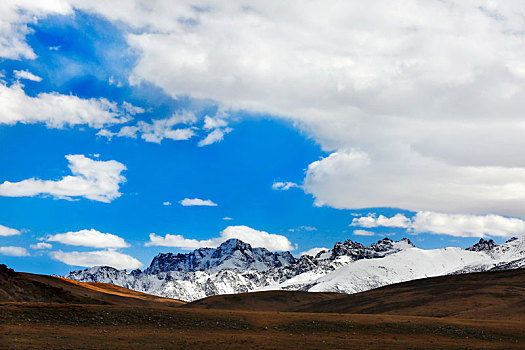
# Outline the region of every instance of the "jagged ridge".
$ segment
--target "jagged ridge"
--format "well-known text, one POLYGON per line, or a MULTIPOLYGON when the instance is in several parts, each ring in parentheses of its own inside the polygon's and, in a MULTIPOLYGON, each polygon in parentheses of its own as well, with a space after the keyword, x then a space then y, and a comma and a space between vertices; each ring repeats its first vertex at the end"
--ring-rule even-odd
POLYGON ((202 248, 186 254, 165 253, 157 255, 145 271, 136 270, 129 273, 109 267, 98 267, 72 272, 64 277, 81 281, 113 283, 128 288, 161 296, 190 301, 218 294, 228 294, 268 289, 288 289, 312 291, 336 291, 350 293, 362 291, 392 283, 430 276, 523 267, 525 259, 525 240, 521 237, 497 247, 492 240, 483 240, 465 250, 458 248, 446 248, 426 251, 416 248, 407 238, 396 242, 386 238, 367 247, 350 240, 336 243, 332 249, 319 252, 315 257, 306 255, 296 259, 288 252, 273 253, 263 248, 254 248, 248 244, 236 239, 226 241, 217 248, 202 248))

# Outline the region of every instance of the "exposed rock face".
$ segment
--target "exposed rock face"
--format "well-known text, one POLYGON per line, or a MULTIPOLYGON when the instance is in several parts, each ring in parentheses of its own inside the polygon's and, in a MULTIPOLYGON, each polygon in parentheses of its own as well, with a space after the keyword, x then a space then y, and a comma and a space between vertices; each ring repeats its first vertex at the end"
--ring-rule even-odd
POLYGON ((265 271, 273 268, 277 268, 290 265, 295 263, 296 259, 288 252, 273 253, 264 248, 253 248, 248 244, 236 239, 230 239, 222 243, 217 249, 209 248, 201 248, 185 254, 162 253, 157 255, 145 271, 148 274, 157 274, 161 272, 176 271, 185 271, 189 272, 202 271, 218 271, 227 269, 250 270, 265 271))
POLYGON ((187 301, 191 301, 213 295, 239 293, 267 289, 286 289, 316 291, 335 291, 351 293, 411 279, 450 274, 525 267, 525 240, 523 236, 498 246, 491 240, 482 239, 476 244, 464 250, 459 248, 447 248, 432 250, 422 250, 417 248, 407 239, 396 241, 386 238, 367 246, 348 240, 336 243, 332 249, 322 251, 313 256, 305 255, 297 259, 288 252, 273 253, 263 248, 255 248, 237 239, 228 240, 216 248, 201 248, 185 254, 162 253, 156 256, 145 271, 135 270, 129 273, 109 267, 98 267, 72 272, 64 277, 86 282, 106 282, 143 292, 187 301))
POLYGON ((365 247, 360 243, 347 240, 343 243, 339 242, 335 244, 332 250, 331 259, 334 260, 342 256, 348 256, 353 261, 364 259, 368 259, 379 258, 410 247, 414 247, 410 240, 405 238, 398 242, 395 242, 387 237, 375 243, 371 244, 369 247, 365 247))
POLYGON ((478 243, 477 243, 470 247, 466 248, 466 250, 473 251, 490 251, 496 247, 497 246, 495 242, 491 239, 487 240, 481 238, 478 243))

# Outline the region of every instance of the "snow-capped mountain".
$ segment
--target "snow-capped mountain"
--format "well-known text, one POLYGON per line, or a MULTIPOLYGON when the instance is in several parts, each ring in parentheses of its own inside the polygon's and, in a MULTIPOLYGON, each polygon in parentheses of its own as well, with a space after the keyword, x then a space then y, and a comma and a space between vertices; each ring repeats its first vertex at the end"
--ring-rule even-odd
POLYGON ((228 269, 265 271, 270 269, 289 265, 295 263, 296 259, 288 252, 273 253, 264 248, 253 248, 248 244, 236 239, 229 239, 215 249, 211 248, 201 248, 186 254, 161 253, 154 258, 150 266, 144 272, 148 274, 157 274, 161 272, 176 271, 186 271, 190 272, 201 271, 219 271, 228 269))
POLYGON ((314 256, 305 255, 296 260, 289 252, 273 253, 263 248, 254 248, 238 239, 230 239, 216 248, 202 248, 186 254, 158 254, 145 271, 135 270, 130 273, 109 267, 98 267, 72 272, 64 277, 87 282, 105 282, 156 295, 190 301, 213 295, 276 289, 290 289, 312 291, 330 291, 354 293, 393 283, 440 275, 525 267, 525 240, 523 236, 498 246, 491 240, 482 240, 467 249, 449 248, 426 250, 416 248, 407 238, 396 242, 386 238, 368 246, 349 240, 336 243, 333 248, 319 252, 314 256))

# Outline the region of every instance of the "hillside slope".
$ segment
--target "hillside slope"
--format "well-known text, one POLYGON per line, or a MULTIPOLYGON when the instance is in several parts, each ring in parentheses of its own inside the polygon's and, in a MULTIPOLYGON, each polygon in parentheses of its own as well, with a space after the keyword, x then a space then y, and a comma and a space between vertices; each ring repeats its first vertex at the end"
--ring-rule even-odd
POLYGON ((176 307, 185 303, 180 301, 151 295, 134 291, 121 287, 104 283, 87 283, 70 280, 63 278, 50 276, 16 272, 8 268, 4 265, 0 265, 0 302, 33 302, 56 303, 79 304, 91 304, 112 305, 146 307, 176 307))
POLYGON ((217 296, 209 297, 186 305, 185 307, 216 309, 267 311, 322 313, 383 314, 415 316, 463 318, 525 321, 525 268, 515 270, 499 271, 443 276, 416 280, 395 284, 356 294, 316 293, 273 291, 217 296))

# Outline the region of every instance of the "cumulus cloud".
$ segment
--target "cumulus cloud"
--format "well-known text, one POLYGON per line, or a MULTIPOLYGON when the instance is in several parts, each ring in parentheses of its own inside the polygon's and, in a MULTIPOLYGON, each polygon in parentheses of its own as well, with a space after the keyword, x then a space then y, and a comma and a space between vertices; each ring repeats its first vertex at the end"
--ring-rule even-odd
POLYGON ((421 210, 460 213, 465 212, 487 214, 499 212, 517 216, 522 214, 525 206, 525 168, 493 166, 452 166, 436 160, 426 159, 414 154, 406 154, 402 151, 392 155, 392 159, 374 161, 373 157, 361 151, 352 151, 346 152, 339 151, 309 165, 303 188, 315 196, 317 205, 327 204, 334 207, 343 208, 396 207, 417 211, 421 210))
POLYGON ((146 111, 142 108, 137 106, 132 105, 132 104, 125 101, 122 104, 122 108, 126 113, 130 115, 141 114, 145 112, 146 111))
POLYGON ((31 250, 32 249, 39 250, 43 250, 52 249, 52 244, 51 244, 44 242, 37 242, 39 243, 30 245, 31 250))
POLYGON ((377 218, 374 214, 370 214, 364 217, 354 218, 350 226, 359 226, 369 228, 381 226, 389 227, 393 227, 408 228, 411 224, 411 220, 402 214, 398 213, 392 217, 388 218, 383 215, 379 215, 377 218))
POLYGON ((0 10, 0 57, 11 59, 23 59, 21 58, 33 59, 37 56, 25 40, 25 36, 33 32, 28 26, 28 23, 36 23, 39 18, 44 18, 50 15, 61 15, 72 14, 73 10, 67 0, 34 1, 26 1, 28 0, 16 1, 9 0, 3 1, 0 10))
POLYGON ((305 251, 300 254, 300 256, 309 255, 309 256, 313 256, 315 257, 319 252, 324 251, 329 249, 327 248, 321 247, 317 248, 318 247, 305 251))
MULTIPOLYGON (((411 218, 408 218, 402 214, 397 214, 390 218, 385 217, 381 214, 378 218, 373 214, 363 217, 353 219, 351 226, 358 226, 367 228, 374 227, 394 227, 405 228, 411 233, 421 233, 444 234, 459 237, 483 237, 487 236, 508 237, 525 234, 525 221, 521 219, 505 217, 497 215, 476 215, 450 214, 424 211, 420 211, 411 218)), ((354 234, 364 233, 369 231, 355 230, 354 234)))
POLYGON ((217 206, 217 204, 210 200, 204 200, 197 198, 192 199, 188 198, 186 198, 178 202, 183 206, 217 206))
POLYGON ((95 248, 122 248, 129 247, 129 244, 122 238, 116 235, 108 233, 102 233, 94 229, 87 230, 85 229, 80 231, 63 233, 47 236, 46 241, 57 242, 69 245, 90 247, 95 248))
MULTIPOLYGON (((141 6, 134 2, 120 2, 116 11, 104 1, 75 0, 75 8, 101 15, 116 23, 125 23, 127 43, 140 55, 130 80, 133 85, 146 81, 157 85, 175 99, 181 95, 217 101, 222 109, 264 113, 289 119, 306 131, 331 155, 309 166, 303 189, 315 197, 317 204, 341 208, 398 207, 410 210, 519 216, 525 209, 525 160, 520 152, 525 146, 523 115, 525 104, 525 49, 523 42, 525 2, 517 0, 484 3, 468 0, 454 3, 406 1, 401 4, 376 0, 367 3, 326 1, 316 2, 288 1, 284 4, 267 1, 247 6, 242 2, 202 3, 209 10, 203 11, 191 1, 158 0, 155 6, 141 6), (180 18, 191 19, 192 26, 180 18)), ((1 24, 0 56, 9 58, 36 57, 24 39, 29 30, 26 24, 47 15, 73 13, 68 1, 8 2, 0 13, 1 24)), ((150 142, 159 142, 167 136, 162 132, 152 131, 145 134, 150 142)), ((191 136, 191 128, 186 130, 167 134, 178 139, 191 136)), ((220 132, 213 132, 207 142, 220 139, 220 132)))
POLYGON ((222 128, 227 126, 228 122, 224 119, 218 116, 214 117, 209 117, 211 116, 206 115, 204 119, 204 124, 203 128, 206 130, 210 130, 222 128))
POLYGON ((204 121, 203 129, 210 131, 205 138, 199 141, 198 146, 201 147, 213 144, 221 141, 224 139, 224 135, 234 130, 228 126, 228 122, 223 118, 227 115, 223 112, 218 112, 215 117, 205 116, 204 121))
POLYGON ((284 236, 270 233, 263 231, 256 230, 247 226, 229 226, 221 232, 220 237, 204 240, 189 239, 179 235, 167 234, 163 237, 151 232, 150 237, 150 241, 145 244, 147 246, 160 246, 175 247, 187 250, 195 249, 203 247, 209 247, 213 248, 218 246, 226 240, 234 238, 239 239, 255 247, 263 247, 271 251, 280 251, 293 250, 297 247, 292 246, 291 242, 284 236))
POLYGON ((38 82, 42 81, 42 78, 38 76, 37 76, 30 72, 26 70, 22 71, 18 70, 15 70, 13 71, 16 78, 20 80, 23 79, 29 80, 33 81, 38 82))
POLYGON ((363 236, 374 236, 375 234, 375 233, 370 231, 364 230, 354 230, 353 233, 354 235, 363 236))
POLYGON ((10 125, 18 123, 23 123, 27 124, 36 123, 43 123, 50 128, 62 128, 66 126, 85 125, 95 128, 101 128, 107 125, 118 124, 128 121, 129 117, 122 115, 116 103, 111 102, 103 98, 82 99, 73 95, 64 95, 53 92, 51 93, 39 93, 36 97, 27 96, 21 85, 17 83, 8 86, 3 82, 0 81, 0 124, 6 124, 10 125))
POLYGON ((425 232, 450 235, 458 237, 481 237, 488 236, 508 237, 525 234, 525 221, 517 218, 510 218, 497 215, 490 215, 480 216, 472 215, 448 214, 429 212, 419 212, 414 216, 411 228, 416 232, 425 232))
POLYGON ((300 226, 296 228, 289 229, 290 232, 299 232, 303 231, 310 232, 319 230, 315 227, 309 226, 300 226))
POLYGON ((50 256, 54 259, 69 265, 85 267, 101 266, 110 266, 119 269, 134 269, 142 267, 143 265, 140 261, 129 255, 111 250, 107 250, 83 252, 74 251, 72 252, 64 252, 60 250, 58 251, 50 252, 50 256))
POLYGON ((166 201, 162 203, 164 206, 170 206, 173 204, 171 202, 167 201, 166 201))
POLYGON ((125 177, 120 173, 127 168, 122 164, 114 160, 106 161, 96 161, 81 155, 67 155, 66 158, 69 162, 69 167, 73 175, 66 176, 59 180, 41 180, 34 178, 27 179, 19 182, 12 182, 6 181, 0 185, 0 196, 15 197, 31 197, 39 195, 49 195, 56 198, 69 199, 76 197, 83 197, 93 200, 107 203, 121 196, 119 189, 120 184, 126 181, 125 177))
POLYGON ((145 142, 160 143, 165 139, 178 140, 188 140, 196 134, 193 128, 176 128, 175 125, 186 124, 192 124, 196 122, 196 117, 193 112, 187 111, 179 111, 168 118, 160 119, 153 119, 151 123, 140 121, 135 126, 124 126, 117 132, 113 132, 107 129, 100 130, 96 135, 106 137, 110 139, 115 136, 120 137, 137 138, 138 134, 145 142))
POLYGON ((177 129, 173 129, 171 123, 171 118, 167 119, 153 120, 153 123, 139 122, 138 126, 140 131, 142 132, 142 137, 145 141, 149 142, 160 143, 163 139, 180 140, 187 140, 194 136, 195 132, 191 128, 177 129))
POLYGON ((198 146, 201 147, 213 144, 222 141, 224 137, 224 135, 232 131, 234 129, 230 128, 226 128, 222 129, 215 129, 209 133, 208 134, 205 138, 200 141, 199 140, 198 146))
POLYGON ((14 256, 19 257, 28 256, 30 255, 26 249, 22 247, 10 246, 0 246, 0 254, 8 256, 14 256))
POLYGON ((293 182, 274 182, 272 185, 272 189, 275 190, 279 190, 286 191, 292 188, 299 188, 301 187, 297 184, 293 182))
POLYGON ((0 236, 9 236, 18 235, 22 233, 19 230, 7 227, 8 226, 0 225, 0 236))
POLYGON ((413 210, 444 211, 459 213, 518 215, 525 210, 525 160, 520 152, 525 146, 523 115, 525 96, 525 71, 523 42, 525 2, 516 0, 480 4, 472 0, 451 3, 440 1, 432 2, 406 1, 401 4, 376 0, 367 3, 326 1, 314 2, 288 1, 282 5, 268 0, 246 7, 243 2, 209 3, 209 11, 200 11, 192 2, 159 0, 154 7, 120 3, 118 12, 102 1, 79 0, 74 3, 79 8, 105 16, 108 20, 130 25, 127 39, 130 46, 141 53, 130 80, 134 83, 145 81, 155 84, 175 98, 180 95, 215 100, 224 109, 264 113, 290 119, 313 136, 332 155, 309 166, 304 189, 316 197, 317 203, 342 208, 389 206, 413 210), (352 149, 368 160, 368 164, 357 164, 352 149), (191 27, 179 18, 192 19, 191 27))

